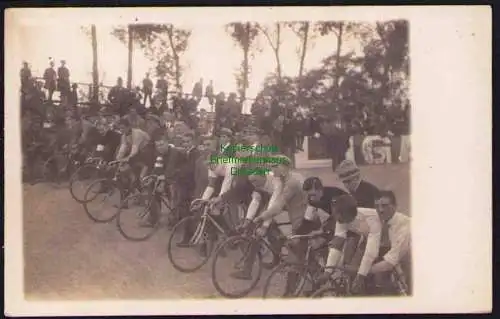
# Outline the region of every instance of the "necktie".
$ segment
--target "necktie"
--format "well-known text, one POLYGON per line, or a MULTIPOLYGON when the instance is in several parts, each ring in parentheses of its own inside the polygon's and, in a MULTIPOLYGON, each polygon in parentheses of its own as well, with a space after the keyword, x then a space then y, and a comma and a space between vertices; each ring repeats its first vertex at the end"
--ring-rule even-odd
POLYGON ((389 231, 389 226, 386 222, 382 225, 382 229, 380 246, 385 247, 389 247, 391 246, 390 242, 389 231))

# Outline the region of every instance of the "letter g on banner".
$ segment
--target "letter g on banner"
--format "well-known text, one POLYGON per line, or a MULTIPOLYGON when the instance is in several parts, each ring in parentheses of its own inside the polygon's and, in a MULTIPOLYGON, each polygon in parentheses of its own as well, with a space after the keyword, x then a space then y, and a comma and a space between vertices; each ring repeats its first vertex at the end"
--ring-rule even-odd
MULTIPOLYGON (((363 140, 361 148, 364 159, 367 164, 377 164, 390 163, 391 161, 390 156, 391 158, 390 146, 385 145, 386 141, 379 136, 368 136, 363 140)), ((387 142, 390 143, 390 141, 387 142)))

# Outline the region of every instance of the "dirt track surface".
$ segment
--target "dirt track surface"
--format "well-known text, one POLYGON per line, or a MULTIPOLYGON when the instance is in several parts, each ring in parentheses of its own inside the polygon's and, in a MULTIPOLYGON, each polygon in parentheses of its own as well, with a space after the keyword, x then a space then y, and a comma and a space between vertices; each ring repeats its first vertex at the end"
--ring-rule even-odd
MULTIPOLYGON (((129 242, 120 235, 114 222, 107 224, 96 224, 86 216, 81 205, 74 201, 67 189, 53 189, 46 185, 41 184, 32 186, 27 185, 23 187, 24 204, 23 220, 24 234, 25 288, 26 298, 30 300, 48 299, 53 300, 126 299, 217 298, 221 298, 212 284, 210 263, 194 273, 181 273, 174 269, 167 258, 166 249, 168 238, 168 230, 162 229, 146 242, 129 242)), ((400 211, 409 213, 410 177, 409 164, 396 164, 395 165, 362 167, 362 172, 367 180, 384 189, 393 189, 396 193, 400 211)), ((305 176, 320 176, 326 185, 339 186, 338 182, 329 168, 300 170, 305 176)), ((256 297, 262 294, 263 279, 250 295, 256 297)))

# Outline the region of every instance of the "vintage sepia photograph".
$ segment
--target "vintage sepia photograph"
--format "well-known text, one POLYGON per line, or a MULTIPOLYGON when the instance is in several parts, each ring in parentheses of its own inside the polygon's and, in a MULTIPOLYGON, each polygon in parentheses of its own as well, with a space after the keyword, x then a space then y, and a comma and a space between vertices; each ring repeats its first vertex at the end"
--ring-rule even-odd
POLYGON ((407 17, 310 19, 281 16, 275 20, 212 18, 209 23, 198 19, 162 19, 109 20, 49 19, 50 14, 32 18, 16 25, 16 36, 19 43, 17 91, 19 115, 22 236, 23 293, 26 301, 201 300, 229 300, 344 299, 375 297, 406 299, 414 296, 414 267, 427 261, 412 257, 414 237, 412 182, 414 177, 413 160, 421 154, 411 151, 414 138, 412 80, 413 47, 410 40, 413 24, 407 17))

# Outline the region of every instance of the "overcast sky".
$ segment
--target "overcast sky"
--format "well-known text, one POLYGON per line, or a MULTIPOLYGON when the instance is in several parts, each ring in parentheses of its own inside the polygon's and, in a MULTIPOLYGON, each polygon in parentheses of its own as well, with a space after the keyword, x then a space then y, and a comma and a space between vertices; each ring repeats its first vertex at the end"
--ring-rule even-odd
MULTIPOLYGON (((183 75, 184 92, 190 92, 195 81, 202 77, 206 85, 210 79, 214 81, 215 91, 233 92, 237 90, 234 75, 242 60, 242 51, 225 31, 224 24, 213 24, 207 25, 198 24, 185 26, 193 31, 187 52, 182 56, 181 63, 187 68, 183 75)), ((23 49, 21 58, 31 63, 34 74, 41 75, 48 64, 49 57, 55 58, 57 66, 60 59, 65 59, 71 72, 71 81, 91 83, 92 58, 91 41, 81 29, 81 25, 70 25, 66 20, 64 24, 53 23, 49 25, 36 26, 26 26, 22 28, 23 49)), ((112 25, 97 25, 98 51, 100 81, 112 86, 120 75, 126 80, 127 64, 127 46, 110 34, 112 25)), ((275 57, 263 36, 259 41, 263 49, 263 53, 258 53, 252 62, 252 71, 247 97, 254 97, 259 90, 266 75, 275 70, 275 57)), ((281 51, 282 67, 284 75, 294 76, 298 74, 299 60, 297 52, 299 40, 290 30, 284 29, 282 36, 283 42, 281 51)), ((335 52, 336 40, 333 34, 314 40, 308 50, 305 65, 306 70, 317 66, 323 58, 335 52)), ((139 84, 147 71, 154 65, 145 58, 140 49, 134 51, 133 82, 139 84)), ((346 42, 343 48, 343 53, 354 50, 360 52, 360 43, 351 40, 346 42)))

